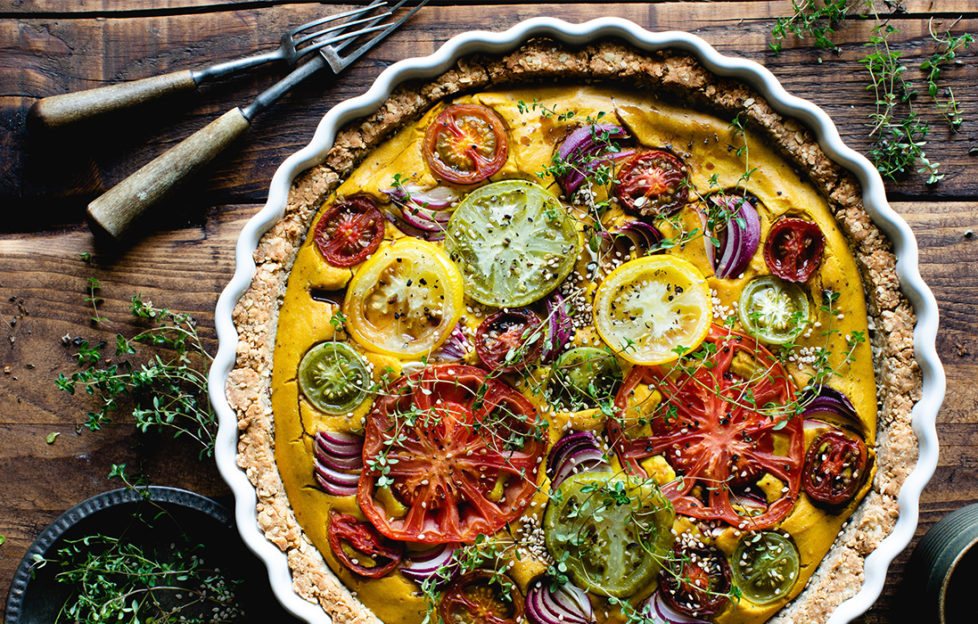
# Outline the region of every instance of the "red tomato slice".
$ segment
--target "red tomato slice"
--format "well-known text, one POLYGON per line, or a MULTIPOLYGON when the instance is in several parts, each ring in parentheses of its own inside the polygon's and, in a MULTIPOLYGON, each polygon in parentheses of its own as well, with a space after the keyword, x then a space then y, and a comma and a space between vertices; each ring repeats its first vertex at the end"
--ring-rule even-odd
POLYGON ((686 167, 680 159, 668 152, 660 150, 638 153, 629 159, 622 167, 617 176, 614 191, 615 196, 625 209, 646 216, 664 216, 673 214, 686 204, 688 196, 688 185, 686 181, 686 167))
POLYGON ((720 520, 742 529, 763 529, 777 524, 790 512, 799 494, 804 451, 803 419, 790 413, 778 418, 770 416, 771 406, 786 406, 794 400, 795 389, 788 374, 771 353, 754 340, 742 334, 714 325, 704 342, 716 350, 694 369, 635 366, 615 398, 616 408, 623 414, 637 385, 646 384, 662 393, 662 400, 651 419, 652 436, 631 439, 625 433, 622 418, 608 418, 607 423, 608 434, 624 468, 632 474, 645 475, 640 461, 661 454, 680 476, 662 488, 663 493, 671 500, 677 513, 701 519, 720 520), (780 496, 754 515, 740 514, 734 507, 738 488, 753 482, 766 472, 785 484, 780 496), (746 380, 730 369, 736 353, 743 353, 758 371, 746 380), (780 435, 783 444, 775 444, 780 435))
POLYGON ((381 578, 394 569, 401 561, 403 554, 403 545, 389 541, 378 533, 374 527, 368 523, 357 520, 353 515, 337 512, 331 513, 327 531, 329 543, 334 554, 341 563, 358 575, 370 578, 381 578), (372 566, 364 565, 367 560, 375 562, 372 566), (354 553, 354 558, 348 550, 354 553))
POLYGON ((477 571, 468 574, 457 580, 444 594, 439 607, 442 618, 446 624, 516 624, 523 621, 523 599, 516 584, 507 577, 494 578, 492 573, 485 571, 477 571))
POLYGON ((423 155, 436 177, 451 183, 469 185, 485 180, 500 170, 508 158, 508 138, 502 119, 490 108, 475 104, 456 104, 445 109, 426 130, 423 146, 423 155))
POLYGON ((803 477, 804 488, 809 497, 822 506, 835 507, 845 505, 854 498, 865 478, 867 472, 868 454, 865 443, 855 435, 846 433, 840 430, 829 430, 819 435, 813 442, 806 455, 803 477))
POLYGON ((729 601, 729 593, 732 587, 732 572, 725 556, 719 549, 709 546, 684 546, 677 544, 673 551, 673 559, 659 574, 661 598, 674 610, 693 618, 700 618, 714 615, 723 609, 729 601))
POLYGON ((821 263, 825 244, 825 237, 816 223, 798 218, 782 218, 774 224, 769 233, 764 248, 764 261, 773 274, 787 281, 796 282, 805 282, 813 275, 821 263))
POLYGON ((475 339, 475 350, 483 364, 491 370, 501 372, 511 372, 524 367, 529 363, 538 360, 542 349, 544 337, 541 331, 537 331, 541 324, 540 319, 532 312, 526 309, 515 309, 496 312, 487 317, 477 329, 475 339))
POLYGON ((363 454, 365 466, 358 486, 358 503, 369 520, 383 535, 396 540, 431 543, 471 542, 480 534, 491 535, 522 514, 537 488, 538 471, 545 448, 545 433, 537 413, 530 400, 500 381, 489 378, 484 370, 470 366, 444 364, 434 365, 397 381, 386 395, 378 399, 367 419, 363 454), (392 494, 409 510, 400 517, 392 517, 376 494, 382 475, 392 494))
POLYGON ((357 195, 338 201, 325 212, 317 223, 314 232, 314 241, 324 259, 331 264, 341 267, 349 267, 361 262, 377 250, 385 232, 385 220, 372 198, 366 195, 357 195))

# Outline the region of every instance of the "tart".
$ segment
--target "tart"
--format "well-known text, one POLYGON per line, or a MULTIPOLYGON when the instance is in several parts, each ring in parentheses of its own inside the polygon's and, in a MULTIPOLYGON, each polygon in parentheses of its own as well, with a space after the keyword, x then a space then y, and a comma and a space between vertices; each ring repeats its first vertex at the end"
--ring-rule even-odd
POLYGON ((864 213, 857 183, 823 154, 805 128, 779 115, 749 87, 711 75, 692 58, 669 50, 647 55, 611 41, 576 50, 537 39, 504 58, 467 58, 431 83, 404 85, 373 116, 341 133, 323 162, 295 180, 286 214, 258 246, 256 277, 234 312, 242 343, 226 391, 241 428, 238 459, 259 493, 259 523, 269 540, 287 552, 297 594, 319 603, 333 619, 394 623, 609 621, 818 622, 858 586, 864 558, 896 522, 895 495, 917 455, 908 415, 921 390, 912 344, 913 310, 900 292, 889 244, 864 213))

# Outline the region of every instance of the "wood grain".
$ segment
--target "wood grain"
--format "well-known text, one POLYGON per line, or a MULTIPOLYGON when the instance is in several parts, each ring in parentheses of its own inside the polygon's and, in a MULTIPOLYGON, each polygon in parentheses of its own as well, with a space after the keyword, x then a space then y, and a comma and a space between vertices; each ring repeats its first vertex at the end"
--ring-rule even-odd
MULTIPOLYGON (((245 104, 278 76, 274 71, 260 71, 112 119, 48 134, 26 126, 26 110, 40 97, 192 68, 275 45, 281 31, 325 12, 320 3, 237 0, 145 0, 136 7, 122 0, 0 0, 0 196, 5 218, 0 226, 0 377, 0 534, 8 539, 0 548, 0 610, 12 573, 31 540, 62 511, 86 497, 117 485, 104 478, 113 462, 142 466, 155 483, 181 485, 215 497, 229 494, 211 461, 198 462, 193 445, 140 436, 124 416, 98 433, 79 429, 89 405, 84 396, 70 396, 53 385, 58 373, 76 370, 63 336, 112 341, 115 332, 132 333, 127 304, 133 293, 198 317, 207 345, 214 348, 213 311, 217 296, 232 274, 234 245, 241 228, 264 201, 269 178, 282 160, 307 142, 321 117, 335 103, 364 92, 382 69, 400 58, 429 53, 449 37, 472 28, 501 30, 528 16, 553 15, 575 22, 606 15, 622 16, 653 30, 684 29, 700 35, 723 52, 755 59, 770 68, 790 91, 817 102, 835 119, 845 140, 856 149, 867 150, 866 121, 873 102, 860 61, 871 24, 853 19, 837 36, 841 54, 811 50, 805 43, 789 42, 780 58, 766 52, 773 19, 790 13, 789 1, 535 4, 489 3, 428 8, 343 76, 300 87, 256 123, 245 139, 207 168, 205 176, 169 200, 167 210, 143 224, 144 239, 125 247, 100 247, 83 223, 84 203, 234 105, 245 104), (105 324, 92 327, 84 297, 88 276, 101 280, 105 324), (78 253, 91 251, 94 261, 86 264, 78 253), (61 434, 50 446, 44 439, 55 430, 61 434)), ((937 473, 923 494, 918 537, 947 512, 978 500, 978 225, 978 162, 967 150, 978 142, 978 66, 974 49, 946 73, 968 119, 959 135, 949 135, 930 111, 925 116, 934 123, 927 154, 944 165, 948 179, 931 189, 918 177, 887 187, 895 209, 906 217, 920 241, 920 270, 939 301, 942 317, 937 346, 948 375, 948 395, 937 422, 942 449, 937 473)), ((965 13, 955 32, 978 31, 978 14, 973 0, 908 0, 894 23, 901 31, 894 45, 915 66, 935 50, 927 32, 927 18, 933 15, 945 22, 965 13)), ((904 552, 891 570, 882 599, 861 623, 910 622, 897 597, 914 593, 900 587, 909 552, 904 552)))
MULTIPOLYGON (((204 65, 274 45, 281 31, 323 13, 321 6, 298 4, 193 15, 107 18, 99 20, 23 19, 0 21, 0 39, 19 42, 17 48, 0 58, 0 112, 4 136, 0 144, 0 198, 6 205, 27 206, 38 200, 58 199, 43 216, 44 223, 75 223, 87 202, 233 105, 247 103, 278 74, 266 69, 132 112, 63 132, 28 131, 23 118, 35 98, 204 65)), ((430 7, 421 12, 407 27, 370 53, 353 71, 338 78, 324 77, 299 88, 268 113, 257 118, 249 137, 207 171, 189 196, 198 210, 211 203, 260 202, 276 165, 306 143, 324 113, 335 103, 363 92, 382 69, 399 58, 429 53, 451 36, 473 28, 501 30, 522 19, 538 15, 559 15, 570 21, 581 21, 601 15, 617 15, 652 29, 686 29, 706 39, 724 53, 740 55, 762 62, 778 76, 789 91, 809 98, 833 116, 846 143, 863 152, 868 151, 867 125, 875 97, 865 89, 868 77, 859 62, 872 24, 854 19, 838 34, 841 53, 819 52, 791 41, 779 58, 765 51, 774 17, 784 14, 782 2, 623 4, 596 8, 593 4, 430 7)), ((968 150, 978 142, 978 66, 974 49, 961 57, 965 63, 944 73, 960 102, 966 122, 959 134, 950 134, 931 105, 919 104, 923 115, 933 126, 927 155, 944 166, 946 180, 926 189, 914 173, 906 183, 889 185, 893 197, 904 199, 949 199, 978 197, 978 177, 965 173, 977 163, 968 150)), ((935 50, 923 19, 901 19, 894 45, 914 67, 935 50)), ((43 217, 33 211, 23 211, 0 226, 7 229, 32 229, 43 217)), ((955 31, 978 30, 978 18, 960 22, 955 31)), ((919 71, 909 76, 920 83, 919 71)))

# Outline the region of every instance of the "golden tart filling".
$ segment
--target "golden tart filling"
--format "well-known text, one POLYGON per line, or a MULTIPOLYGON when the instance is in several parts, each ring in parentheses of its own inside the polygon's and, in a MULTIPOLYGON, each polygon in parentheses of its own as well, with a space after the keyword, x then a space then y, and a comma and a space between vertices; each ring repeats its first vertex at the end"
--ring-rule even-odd
POLYGON ((377 617, 389 624, 656 622, 764 622, 800 592, 872 482, 877 401, 864 291, 855 260, 823 197, 778 154, 741 125, 625 90, 588 86, 560 86, 477 93, 441 103, 371 152, 323 204, 295 260, 278 320, 272 383, 276 462, 298 522, 333 571, 377 617))

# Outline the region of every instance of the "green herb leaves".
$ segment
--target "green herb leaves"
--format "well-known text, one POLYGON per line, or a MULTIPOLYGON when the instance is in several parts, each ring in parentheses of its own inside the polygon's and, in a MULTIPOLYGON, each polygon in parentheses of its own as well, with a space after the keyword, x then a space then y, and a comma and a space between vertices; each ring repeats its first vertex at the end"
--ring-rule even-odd
MULTIPOLYGON (((926 184, 935 184, 945 176, 939 172, 940 164, 929 159, 925 153, 926 141, 930 126, 913 106, 917 92, 907 77, 909 66, 898 51, 891 44, 891 38, 900 32, 891 23, 880 17, 872 3, 841 0, 793 0, 794 15, 778 19, 772 30, 771 49, 777 54, 781 53, 783 40, 792 34, 800 39, 811 37, 816 48, 840 50, 829 38, 843 22, 853 8, 859 6, 876 21, 870 39, 865 45, 871 49, 860 62, 868 71, 870 81, 866 88, 874 93, 876 109, 872 114, 869 135, 874 141, 868 155, 879 172, 887 179, 898 180, 915 170, 926 176, 926 184)), ((956 131, 963 122, 959 106, 950 86, 942 91, 938 82, 942 69, 955 62, 956 57, 974 41, 971 33, 953 37, 950 32, 954 22, 941 34, 935 33, 932 20, 930 27, 930 37, 940 48, 918 67, 925 75, 928 95, 952 131, 956 131)), ((895 11, 900 10, 899 3, 888 3, 895 11)))
MULTIPOLYGON (((206 368, 212 358, 204 348, 197 331, 196 320, 191 316, 156 307, 138 294, 131 299, 131 314, 149 326, 130 338, 116 334, 115 357, 111 360, 104 359, 104 342, 93 346, 85 340, 65 341, 78 349, 74 355, 82 369, 70 375, 59 374, 55 385, 72 395, 79 385, 86 394, 94 397, 98 407, 88 414, 85 426, 95 432, 110 420, 110 413, 130 405, 137 428, 144 433, 152 429, 168 429, 175 437, 188 436, 201 445, 201 456, 213 454, 216 417, 207 399, 206 368), (138 345, 147 345, 157 350, 141 365, 123 357, 137 354, 138 345)), ((97 304, 88 297, 85 302, 91 302, 99 319, 97 304)))

